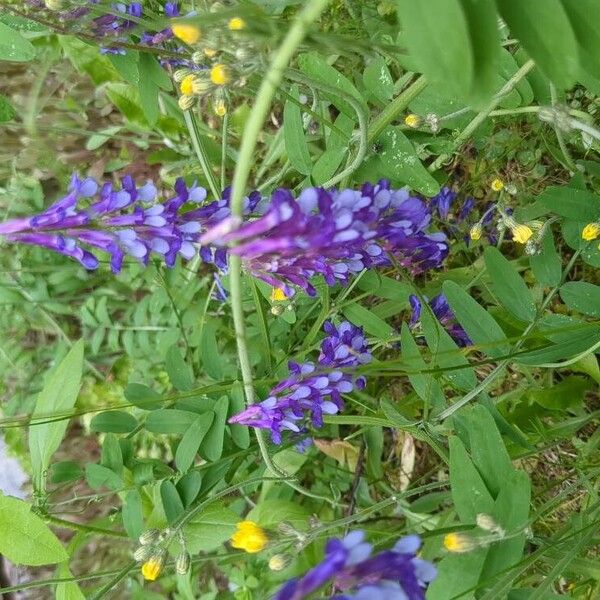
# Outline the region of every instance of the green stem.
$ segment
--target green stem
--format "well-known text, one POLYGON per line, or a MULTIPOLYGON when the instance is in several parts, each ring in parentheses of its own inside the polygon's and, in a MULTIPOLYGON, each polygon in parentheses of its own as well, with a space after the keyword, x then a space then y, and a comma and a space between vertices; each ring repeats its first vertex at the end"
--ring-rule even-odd
POLYGON ((367 139, 368 143, 374 142, 388 125, 398 117, 403 112, 413 99, 417 96, 424 90, 428 83, 425 76, 421 75, 418 79, 391 102, 372 122, 369 127, 367 139))
POLYGON ((222 133, 221 156, 221 168, 220 177, 221 191, 225 189, 226 185, 226 172, 227 150, 227 139, 229 119, 229 113, 227 113, 223 116, 222 127, 222 133))
POLYGON ((193 148, 195 152, 212 194, 215 199, 220 199, 220 191, 214 174, 211 168, 207 153, 200 134, 197 121, 195 116, 190 109, 183 112, 184 118, 192 143, 193 148))
MULTIPOLYGON (((571 174, 577 172, 577 168, 572 158, 565 141, 563 132, 556 122, 552 124, 561 151, 562 153, 567 167, 571 172, 571 174)), ((554 85, 550 83, 551 102, 553 107, 556 107, 557 103, 557 98, 556 89, 554 85)))
POLYGON ((123 538, 127 538, 127 534, 123 532, 110 530, 89 525, 85 525, 62 519, 46 513, 41 515, 41 517, 45 522, 50 523, 58 527, 64 528, 87 533, 93 533, 112 537, 123 538))
POLYGON ((529 60, 523 64, 492 99, 485 109, 478 113, 467 125, 454 140, 452 152, 440 154, 437 158, 427 169, 431 172, 436 171, 447 159, 451 157, 453 152, 459 148, 485 120, 501 101, 503 97, 510 93, 521 79, 522 79, 534 68, 535 64, 533 60, 529 60))
MULTIPOLYGON (((316 20, 327 5, 328 0, 310 0, 298 14, 282 43, 275 53, 259 89, 251 112, 243 132, 241 146, 233 178, 230 207, 232 217, 241 219, 243 211, 243 199, 254 157, 255 148, 274 96, 292 57, 303 39, 310 25, 316 20)), ((247 405, 255 404, 256 400, 254 391, 252 371, 247 347, 242 297, 242 283, 241 276, 242 262, 240 257, 230 252, 229 261, 231 304, 236 337, 238 357, 247 405)), ((254 428, 262 457, 268 469, 279 477, 289 477, 286 473, 273 464, 261 430, 254 428)), ((289 481, 298 492, 310 493, 289 481)))

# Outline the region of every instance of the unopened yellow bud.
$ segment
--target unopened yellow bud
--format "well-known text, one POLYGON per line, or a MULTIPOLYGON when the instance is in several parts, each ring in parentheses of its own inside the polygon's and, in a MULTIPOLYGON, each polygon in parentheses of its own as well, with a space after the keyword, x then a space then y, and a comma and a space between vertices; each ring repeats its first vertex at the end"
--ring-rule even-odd
POLYGON ((263 529, 258 525, 251 521, 242 521, 237 524, 237 529, 231 538, 231 545, 235 548, 241 549, 249 553, 256 553, 261 551, 268 545, 268 539, 263 529))
POLYGON ((592 241, 600 236, 600 223, 596 222, 591 222, 593 223, 589 223, 583 228, 581 236, 584 241, 592 241))
POLYGON ((195 43, 199 40, 201 36, 201 32, 198 26, 186 23, 179 23, 173 25, 171 29, 175 37, 179 38, 186 43, 191 45, 195 43))
POLYGON ((511 229, 513 236, 513 241, 519 243, 524 244, 530 239, 533 234, 532 230, 529 226, 522 224, 517 224, 511 229))
POLYGON ((477 544, 473 538, 461 533, 449 533, 444 538, 444 546, 449 552, 458 553, 464 553, 472 550, 477 547, 477 544))
POLYGON ((287 296, 282 288, 274 287, 273 287, 271 292, 271 296, 270 297, 272 301, 283 301, 287 299, 287 296))
POLYGON ((482 236, 483 232, 483 228, 481 224, 477 223, 471 227, 469 234, 471 240, 475 241, 479 240, 482 236))
POLYGON ((184 77, 180 84, 180 90, 182 94, 187 95, 192 95, 194 91, 194 86, 195 76, 191 74, 184 77))
POLYGON ((228 24, 228 28, 232 31, 237 31, 241 30, 245 28, 246 24, 244 20, 238 17, 234 17, 229 20, 228 24))
POLYGON ((204 55, 209 58, 212 58, 217 54, 217 50, 213 48, 207 47, 203 49, 203 51, 204 55))
POLYGON ((141 568, 141 572, 143 576, 146 580, 153 581, 157 579, 161 572, 165 562, 164 551, 163 553, 157 554, 150 558, 143 564, 141 568))
POLYGON ((210 71, 210 78, 213 84, 221 86, 226 85, 230 80, 230 75, 228 70, 226 66, 219 63, 212 67, 210 71))
POLYGON ((422 120, 418 115, 414 114, 410 114, 405 117, 404 121, 407 126, 413 128, 418 128, 421 124, 422 120))
POLYGON ((215 113, 218 117, 224 117, 227 113, 227 107, 225 101, 222 99, 217 99, 214 103, 213 105, 213 109, 215 113))
POLYGON ((496 178, 491 182, 490 186, 491 188, 494 192, 498 192, 505 188, 504 183, 501 179, 497 178, 496 178))
POLYGON ((291 559, 288 555, 280 554, 276 554, 269 559, 268 565, 271 570, 275 571, 279 571, 285 569, 291 563, 291 559))

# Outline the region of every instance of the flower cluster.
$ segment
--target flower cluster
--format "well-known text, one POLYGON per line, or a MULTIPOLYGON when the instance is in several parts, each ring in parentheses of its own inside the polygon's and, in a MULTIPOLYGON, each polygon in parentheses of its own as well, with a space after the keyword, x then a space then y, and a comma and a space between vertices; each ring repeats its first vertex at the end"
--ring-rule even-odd
POLYGON ((178 254, 187 259, 192 258, 197 252, 195 247, 201 228, 197 210, 182 213, 181 209, 184 204, 198 204, 206 199, 206 189, 195 186, 188 188, 180 178, 176 183, 174 196, 161 202, 157 200, 158 190, 150 181, 140 187, 136 186, 131 176, 123 176, 121 189, 116 189, 109 182, 101 186, 92 178, 80 179, 77 175, 73 175, 67 194, 42 212, 34 216, 14 219, 0 224, 0 233, 9 241, 41 246, 75 259, 88 269, 98 268, 99 260, 92 250, 100 250, 109 254, 112 272, 120 272, 125 255, 133 256, 146 265, 152 252, 163 257, 167 266, 173 266, 178 254))
MULTIPOLYGON (((433 298, 428 303, 432 311, 440 323, 446 330, 458 345, 462 347, 472 345, 472 342, 465 331, 456 320, 454 313, 450 307, 444 294, 439 294, 433 298)), ((409 300, 412 310, 409 326, 414 329, 420 320, 422 306, 421 302, 417 296, 411 295, 409 300)))
POLYGON ((348 534, 342 539, 332 539, 327 542, 324 559, 300 578, 289 580, 278 592, 273 600, 301 600, 327 584, 332 584, 335 591, 334 600, 424 600, 427 586, 437 575, 435 567, 430 563, 415 556, 422 542, 417 535, 411 535, 400 539, 391 550, 386 550, 374 555, 372 545, 364 541, 364 532, 359 529, 348 534))
POLYGON ((290 361, 289 366, 290 375, 272 389, 268 398, 261 402, 250 406, 240 413, 230 418, 229 422, 270 430, 273 443, 281 444, 283 430, 290 430, 299 434, 308 419, 314 427, 323 427, 323 414, 334 414, 343 409, 342 394, 351 392, 354 388, 363 389, 366 382, 364 377, 355 375, 351 372, 357 367, 371 361, 372 357, 361 329, 344 320, 337 328, 330 322, 325 323, 324 328, 327 335, 321 345, 321 351, 316 364, 309 362, 300 364, 290 361))
POLYGON ((230 251, 240 256, 248 270, 274 287, 282 287, 286 296, 293 296, 294 290, 289 284, 299 286, 310 295, 317 293, 309 280, 316 275, 322 275, 328 285, 347 282, 350 277, 366 268, 389 266, 395 261, 414 275, 439 266, 449 251, 445 234, 426 232, 432 215, 424 201, 411 195, 406 189, 395 190, 390 188, 389 182, 382 180, 376 185, 365 183, 360 190, 327 190, 320 188, 307 188, 295 200, 290 190, 276 189, 261 218, 239 224, 231 217, 201 236, 201 244, 212 243, 222 246, 235 242, 236 246, 230 251))

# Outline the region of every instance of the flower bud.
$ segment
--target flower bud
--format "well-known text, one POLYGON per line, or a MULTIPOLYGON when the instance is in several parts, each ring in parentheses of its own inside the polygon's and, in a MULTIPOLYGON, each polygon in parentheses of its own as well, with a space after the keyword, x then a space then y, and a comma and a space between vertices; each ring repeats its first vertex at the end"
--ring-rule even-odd
POLYGON ((213 105, 213 109, 215 113, 218 117, 224 117, 227 113, 227 107, 225 102, 223 98, 219 98, 214 101, 213 105))
POLYGON ((490 185, 490 188, 495 192, 499 192, 505 188, 504 183, 500 178, 496 178, 494 179, 493 179, 490 185))
POLYGON ((450 533, 445 536, 443 543, 447 551, 454 553, 463 553, 468 552, 476 548, 478 544, 472 537, 462 533, 450 533))
POLYGON ((192 107, 195 101, 195 100, 194 96, 186 95, 181 95, 178 101, 178 104, 181 110, 185 111, 192 107))
POLYGON ((526 242, 524 250, 526 255, 530 256, 534 256, 540 252, 540 249, 536 241, 530 239, 526 242))
POLYGON ((252 521, 242 521, 236 524, 237 529, 230 539, 232 547, 244 550, 249 553, 256 553, 261 551, 268 545, 268 538, 265 532, 259 525, 252 521))
POLYGON ((192 62, 193 62, 198 65, 202 64, 204 61, 205 57, 203 52, 201 51, 196 51, 192 54, 191 58, 192 62))
POLYGON ((469 234, 470 235, 470 239, 474 241, 478 241, 482 236, 483 232, 483 228, 480 222, 471 227, 469 234))
POLYGON ((147 560, 151 556, 155 553, 155 548, 150 545, 142 545, 137 548, 133 554, 133 557, 136 562, 143 562, 147 560))
POLYGON ((187 77, 193 73, 190 69, 178 69, 178 70, 174 72, 173 77, 175 81, 175 82, 180 83, 187 77))
POLYGON ((143 576, 146 580, 153 581, 157 579, 161 572, 164 566, 165 560, 165 551, 161 550, 150 557, 147 561, 142 564, 141 571, 143 576))
POLYGON ((155 543, 159 540, 160 536, 160 530, 153 528, 145 531, 139 536, 139 543, 144 546, 145 545, 150 545, 155 543))
POLYGON ((504 535, 504 531, 493 518, 489 514, 481 513, 476 516, 476 522, 479 527, 484 530, 490 532, 504 535))
POLYGON ((592 241, 600 236, 600 223, 596 222, 591 222, 593 223, 589 223, 583 228, 581 236, 584 241, 592 241))
POLYGON ((412 114, 407 115, 404 120, 405 124, 406 125, 411 128, 417 128, 421 125, 422 121, 421 117, 415 114, 410 113, 412 114))
POLYGON ((184 550, 178 556, 175 563, 175 569, 177 573, 181 575, 185 575, 189 571, 191 562, 191 558, 189 553, 184 550))
POLYGON ((281 554, 276 554, 269 559, 268 565, 271 570, 275 571, 279 571, 285 569, 291 562, 291 558, 289 555, 281 554))
POLYGON ((59 10, 63 7, 63 3, 62 0, 45 0, 44 5, 50 10, 58 11, 59 10))
POLYGON ((238 31, 244 29, 246 25, 244 20, 242 18, 238 17, 232 17, 228 22, 228 26, 229 30, 234 31, 238 31))

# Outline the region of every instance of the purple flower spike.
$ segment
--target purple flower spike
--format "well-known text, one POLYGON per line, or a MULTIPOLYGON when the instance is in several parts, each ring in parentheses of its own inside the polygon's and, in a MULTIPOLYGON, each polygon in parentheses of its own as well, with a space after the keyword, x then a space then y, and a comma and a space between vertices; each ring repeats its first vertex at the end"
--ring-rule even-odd
MULTIPOLYGON (((428 303, 431 309, 438 320, 458 345, 462 347, 472 345, 472 342, 468 335, 462 327, 456 320, 455 316, 446 299, 443 294, 439 294, 430 301, 428 303)), ((420 300, 414 295, 410 295, 409 300, 412 310, 409 325, 411 329, 416 326, 420 319, 422 307, 420 300)))
POLYGON ((323 414, 335 414, 344 408, 341 394, 364 388, 366 382, 364 377, 352 375, 351 369, 370 362, 372 358, 361 329, 344 320, 337 328, 330 322, 326 322, 324 328, 327 334, 321 345, 321 351, 316 365, 310 362, 300 364, 293 362, 289 363, 289 376, 272 389, 268 398, 260 403, 252 405, 242 412, 230 418, 229 423, 241 424, 270 430, 273 443, 281 444, 283 430, 289 430, 295 433, 305 432, 304 426, 308 420, 316 428, 323 427, 323 414))
POLYGON ((324 559, 300 578, 288 581, 277 593, 274 600, 302 600, 327 584, 333 586, 335 594, 332 598, 338 600, 424 600, 427 586, 437 575, 436 568, 430 563, 415 557, 421 543, 419 536, 413 535, 400 539, 392 549, 372 555, 373 547, 364 541, 364 532, 358 530, 350 533, 342 539, 332 539, 327 542, 324 559))

